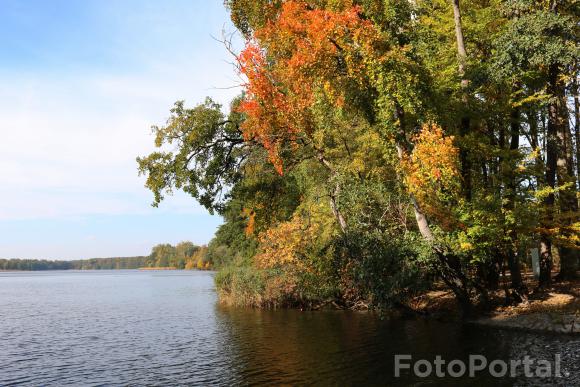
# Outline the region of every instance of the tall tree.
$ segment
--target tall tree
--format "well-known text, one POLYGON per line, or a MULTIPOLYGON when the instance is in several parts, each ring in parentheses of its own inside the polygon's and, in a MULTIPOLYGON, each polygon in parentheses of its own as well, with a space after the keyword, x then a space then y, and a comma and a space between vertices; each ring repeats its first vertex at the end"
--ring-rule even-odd
MULTIPOLYGON (((551 97, 549 106, 548 125, 549 136, 555 137, 557 160, 555 166, 559 190, 560 209, 562 213, 564 230, 574 224, 578 218, 578 201, 571 144, 571 137, 569 117, 566 94, 566 83, 564 79, 567 70, 573 67, 572 59, 566 61, 556 61, 550 65, 548 77, 548 92, 551 97)), ((562 245, 559 250, 560 254, 560 268, 559 279, 576 278, 579 267, 580 252, 578 248, 562 245)), ((552 1, 550 5, 550 11, 555 18, 570 22, 566 16, 562 17, 559 8, 563 5, 558 1, 552 1)), ((574 41, 574 35, 566 31, 555 31, 551 33, 562 39, 574 41)))
MULTIPOLYGON (((466 76, 467 56, 463 31, 463 27, 459 0, 452 0, 452 4, 454 16, 455 31, 458 59, 458 71, 461 78, 460 84, 461 88, 462 113, 460 121, 460 126, 459 134, 464 138, 470 133, 470 117, 468 111, 469 98, 468 91, 469 81, 466 76)), ((462 176, 464 187, 464 195, 469 202, 472 197, 472 187, 471 164, 469 157, 469 153, 466 145, 461 146, 461 154, 462 176)))

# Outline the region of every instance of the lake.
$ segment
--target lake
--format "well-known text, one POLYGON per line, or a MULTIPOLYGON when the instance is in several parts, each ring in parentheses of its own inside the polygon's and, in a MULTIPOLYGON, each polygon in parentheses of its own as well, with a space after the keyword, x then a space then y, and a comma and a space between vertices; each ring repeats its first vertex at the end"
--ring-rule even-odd
POLYGON ((218 304, 213 285, 213 273, 192 271, 101 271, 0 272, 0 386, 21 385, 230 385, 279 384, 294 385, 311 384, 334 385, 439 385, 443 382, 434 375, 421 379, 405 369, 399 378, 394 377, 394 355, 410 354, 414 360, 433 359, 438 355, 447 360, 467 359, 470 354, 481 354, 490 359, 521 359, 525 356, 553 361, 555 353, 561 355, 562 377, 550 379, 527 378, 522 376, 498 379, 485 372, 475 378, 445 379, 445 385, 580 385, 580 338, 573 336, 546 335, 494 330, 475 326, 424 320, 380 318, 372 313, 336 311, 303 312, 296 310, 271 311, 225 307, 218 304))

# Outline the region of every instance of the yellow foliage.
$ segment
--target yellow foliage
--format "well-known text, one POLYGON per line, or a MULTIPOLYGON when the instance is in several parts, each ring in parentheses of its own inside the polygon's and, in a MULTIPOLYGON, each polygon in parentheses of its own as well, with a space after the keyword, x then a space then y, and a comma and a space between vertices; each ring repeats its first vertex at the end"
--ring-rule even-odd
POLYGON ((580 218, 580 212, 574 212, 557 214, 551 221, 550 227, 540 227, 535 230, 537 232, 549 236, 553 242, 560 246, 563 246, 571 248, 580 249, 580 221, 576 220, 580 218))
POLYGON ((463 251, 468 251, 473 249, 473 247, 472 243, 466 242, 462 242, 461 241, 460 246, 463 251))
POLYGON ((305 264, 303 259, 305 248, 310 245, 317 234, 318 228, 315 224, 309 224, 300 217, 296 216, 289 221, 281 223, 276 227, 268 229, 259 236, 260 248, 260 253, 255 256, 255 263, 260 268, 269 268, 286 265, 293 265, 304 270, 305 264))
POLYGON ((436 124, 425 124, 419 134, 413 139, 414 147, 412 153, 404 158, 402 165, 405 176, 405 182, 409 191, 421 204, 427 213, 445 223, 450 221, 449 202, 459 197, 460 184, 459 177, 459 150, 453 143, 453 137, 444 135, 443 130, 436 124))
POLYGON ((205 269, 209 268, 209 261, 205 261, 208 249, 207 246, 200 246, 200 248, 195 251, 192 256, 187 258, 185 266, 185 269, 191 270, 196 269, 205 269))

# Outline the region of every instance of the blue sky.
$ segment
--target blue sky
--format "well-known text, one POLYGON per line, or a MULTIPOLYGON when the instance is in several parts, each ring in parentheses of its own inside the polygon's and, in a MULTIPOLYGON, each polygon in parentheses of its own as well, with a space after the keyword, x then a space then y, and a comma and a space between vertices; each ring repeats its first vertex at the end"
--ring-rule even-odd
POLYGON ((193 0, 138 1, 128 0, 50 0, 0 0, 0 257, 63 259, 147 254, 154 244, 190 240, 196 243, 207 243, 222 220, 210 215, 191 198, 181 193, 168 197, 157 209, 150 206, 152 195, 143 187, 144 177, 138 177, 135 158, 154 150, 149 126, 164 123, 174 101, 183 99, 190 105, 201 102, 207 94, 225 106, 239 90, 227 88, 239 84, 229 55, 222 45, 211 38, 233 30, 221 1, 193 0))

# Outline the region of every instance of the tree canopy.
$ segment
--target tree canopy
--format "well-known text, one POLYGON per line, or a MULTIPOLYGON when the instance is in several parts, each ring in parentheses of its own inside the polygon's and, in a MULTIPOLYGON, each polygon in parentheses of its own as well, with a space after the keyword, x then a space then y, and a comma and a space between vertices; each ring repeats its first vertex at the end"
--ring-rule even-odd
POLYGON ((226 267, 216 278, 222 294, 260 305, 304 303, 333 298, 349 306, 398 304, 440 280, 453 291, 465 311, 488 300, 489 292, 498 290, 501 273, 510 270, 506 299, 516 302, 526 299, 529 288, 522 274, 522 266, 530 264, 529 249, 539 248, 541 272, 537 287, 549 287, 556 262, 559 279, 576 277, 579 266, 578 155, 578 6, 574 1, 474 0, 388 0, 227 0, 232 20, 247 42, 235 59, 244 82, 242 95, 232 103, 228 114, 209 99, 190 110, 178 101, 165 127, 155 127, 157 147, 174 144, 174 150, 156 152, 137 160, 157 203, 172 189, 184 189, 211 211, 217 209, 225 221, 208 247, 208 255, 226 267))

